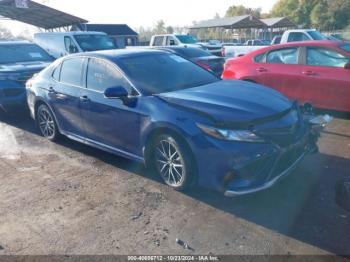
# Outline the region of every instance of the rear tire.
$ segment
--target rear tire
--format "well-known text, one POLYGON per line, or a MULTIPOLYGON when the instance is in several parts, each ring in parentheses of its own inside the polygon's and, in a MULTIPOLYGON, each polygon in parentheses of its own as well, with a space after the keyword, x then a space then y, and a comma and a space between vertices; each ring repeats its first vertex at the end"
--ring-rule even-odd
POLYGON ((181 139, 169 134, 164 134, 156 137, 153 141, 149 159, 152 170, 156 172, 163 180, 166 184, 176 190, 181 191, 185 190, 193 186, 195 175, 194 160, 193 162, 192 157, 188 147, 181 139))
POLYGON ((56 141, 59 139, 60 135, 57 125, 56 121, 52 112, 48 106, 44 104, 42 104, 37 108, 36 115, 36 121, 40 131, 43 137, 44 137, 51 141, 56 141))

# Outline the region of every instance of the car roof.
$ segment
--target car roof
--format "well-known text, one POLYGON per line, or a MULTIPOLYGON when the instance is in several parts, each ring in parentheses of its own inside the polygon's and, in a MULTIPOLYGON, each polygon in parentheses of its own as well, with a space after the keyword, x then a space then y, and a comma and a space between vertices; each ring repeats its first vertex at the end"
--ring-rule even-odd
POLYGON ((103 32, 91 31, 70 31, 66 32, 42 32, 34 34, 36 35, 72 35, 70 36, 77 35, 87 35, 91 34, 98 35, 105 35, 107 34, 103 32))
POLYGON ((35 44, 31 42, 26 40, 0 40, 0 45, 11 45, 26 44, 35 44))
POLYGON ((79 57, 83 56, 88 57, 102 58, 110 60, 114 60, 119 58, 140 56, 150 54, 168 54, 168 52, 157 49, 145 48, 134 48, 136 49, 130 48, 132 49, 121 49, 107 50, 90 52, 73 54, 65 57, 71 58, 74 57, 79 57))
POLYGON ((334 48, 339 48, 339 46, 343 45, 348 43, 349 42, 341 41, 321 40, 319 41, 308 41, 294 42, 283 44, 272 45, 258 50, 251 53, 254 57, 257 54, 263 53, 264 52, 281 48, 293 47, 304 46, 316 46, 334 48))

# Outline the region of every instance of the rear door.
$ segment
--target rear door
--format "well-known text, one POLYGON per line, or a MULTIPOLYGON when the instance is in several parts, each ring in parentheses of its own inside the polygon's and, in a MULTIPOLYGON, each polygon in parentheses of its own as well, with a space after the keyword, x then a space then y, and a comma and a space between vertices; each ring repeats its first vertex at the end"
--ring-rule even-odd
POLYGON ((350 111, 350 71, 344 68, 345 64, 349 62, 350 58, 345 56, 336 50, 318 47, 305 47, 304 52, 303 51, 305 57, 301 71, 304 88, 304 93, 303 100, 312 103, 317 107, 331 109, 346 111, 350 111))
POLYGON ((300 67, 299 63, 300 47, 289 47, 287 48, 276 49, 267 53, 265 58, 265 63, 259 63, 257 69, 256 67, 256 72, 258 76, 257 79, 260 79, 261 83, 269 87, 271 87, 279 91, 290 98, 294 99, 298 99, 302 90, 302 80, 300 74, 300 67))
POLYGON ((56 68, 52 76, 54 80, 49 88, 48 94, 52 108, 59 123, 61 129, 66 132, 80 136, 83 135, 83 129, 79 107, 80 101, 80 95, 82 87, 82 77, 85 63, 85 59, 80 57, 75 58, 70 58, 63 61, 61 65, 56 68))

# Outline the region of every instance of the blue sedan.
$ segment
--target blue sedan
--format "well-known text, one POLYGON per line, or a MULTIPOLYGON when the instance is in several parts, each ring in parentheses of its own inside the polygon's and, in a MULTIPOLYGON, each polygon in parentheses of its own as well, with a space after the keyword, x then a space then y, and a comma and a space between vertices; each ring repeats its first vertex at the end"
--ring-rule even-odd
POLYGON ((318 136, 296 104, 274 90, 248 82, 221 80, 199 66, 177 55, 157 50, 117 50, 77 54, 59 59, 27 83, 27 100, 32 116, 36 121, 43 136, 53 141, 64 135, 72 139, 89 145, 145 164, 163 178, 164 182, 175 189, 182 190, 198 185, 221 191, 227 196, 236 196, 259 191, 270 187, 295 168, 306 155, 317 150, 316 144, 318 136))

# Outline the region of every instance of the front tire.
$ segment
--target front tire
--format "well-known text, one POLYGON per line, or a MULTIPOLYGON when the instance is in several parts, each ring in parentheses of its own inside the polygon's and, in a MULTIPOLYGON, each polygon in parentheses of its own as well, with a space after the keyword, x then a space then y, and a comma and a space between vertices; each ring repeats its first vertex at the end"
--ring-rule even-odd
POLYGON ((44 104, 41 104, 37 109, 36 116, 37 124, 42 135, 44 137, 51 141, 57 141, 60 135, 58 129, 54 116, 52 112, 48 106, 44 104))
POLYGON ((157 137, 154 142, 152 147, 151 156, 151 165, 155 171, 163 180, 166 184, 176 190, 181 191, 189 188, 193 184, 195 175, 195 170, 193 166, 193 161, 189 149, 182 140, 174 136, 165 134, 157 137))

